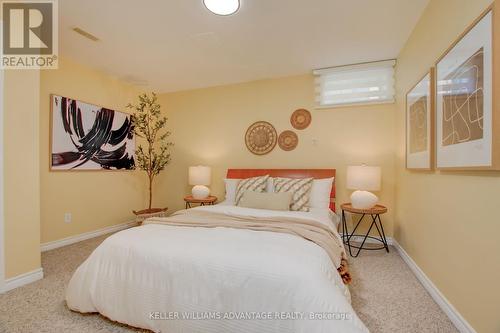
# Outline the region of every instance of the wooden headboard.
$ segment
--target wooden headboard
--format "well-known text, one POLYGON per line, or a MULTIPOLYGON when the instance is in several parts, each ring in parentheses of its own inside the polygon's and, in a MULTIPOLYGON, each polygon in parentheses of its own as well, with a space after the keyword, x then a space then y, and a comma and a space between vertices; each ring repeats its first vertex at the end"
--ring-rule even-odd
MULTIPOLYGON (((310 178, 321 179, 335 177, 336 171, 335 169, 228 169, 227 174, 227 178, 232 179, 241 179, 254 177, 258 176, 269 175, 272 177, 301 178, 310 178)), ((335 212, 335 178, 334 180, 330 196, 330 209, 335 212)))

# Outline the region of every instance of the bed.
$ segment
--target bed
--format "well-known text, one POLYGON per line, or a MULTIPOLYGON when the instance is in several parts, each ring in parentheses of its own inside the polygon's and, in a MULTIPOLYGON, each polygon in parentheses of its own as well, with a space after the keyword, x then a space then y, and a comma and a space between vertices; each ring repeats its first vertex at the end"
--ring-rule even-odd
MULTIPOLYGON (((181 211, 168 218, 150 219, 145 225, 125 230, 108 237, 75 272, 66 290, 66 301, 69 309, 83 313, 99 313, 111 319, 128 325, 166 333, 195 332, 212 333, 255 332, 263 333, 296 332, 329 332, 354 333, 369 332, 351 307, 349 290, 331 259, 331 253, 317 244, 293 233, 271 231, 255 227, 278 225, 282 222, 328 229, 338 237, 335 226, 335 186, 331 186, 329 207, 308 212, 276 211, 238 207, 226 203, 213 206, 205 206, 181 211), (226 219, 233 227, 222 224, 226 219), (240 227, 241 223, 250 227, 240 227)), ((335 170, 329 169, 314 170, 262 169, 228 169, 228 179, 239 179, 265 175, 294 178, 312 177, 316 179, 335 177, 335 170)))

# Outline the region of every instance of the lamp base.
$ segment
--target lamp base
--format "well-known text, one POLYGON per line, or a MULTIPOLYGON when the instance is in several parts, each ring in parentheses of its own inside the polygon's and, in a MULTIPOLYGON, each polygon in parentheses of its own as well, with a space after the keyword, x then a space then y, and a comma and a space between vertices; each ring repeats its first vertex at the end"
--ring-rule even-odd
POLYGON ((378 197, 374 194, 370 192, 366 191, 357 190, 352 193, 350 199, 351 197, 351 204, 353 208, 360 209, 369 209, 373 207, 377 204, 378 200, 378 197))
POLYGON ((195 185, 192 189, 192 196, 194 199, 198 199, 198 200, 207 198, 208 197, 210 193, 210 189, 206 186, 202 185, 195 185))

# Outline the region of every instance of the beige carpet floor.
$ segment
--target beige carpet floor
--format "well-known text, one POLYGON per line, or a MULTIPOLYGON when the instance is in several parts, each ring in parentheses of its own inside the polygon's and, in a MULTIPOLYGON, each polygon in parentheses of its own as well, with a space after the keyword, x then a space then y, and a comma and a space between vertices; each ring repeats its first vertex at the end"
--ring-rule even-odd
MULTIPOLYGON (((457 332, 453 325, 419 283, 392 247, 390 254, 380 251, 364 251, 358 258, 350 260, 354 281, 351 287, 353 307, 371 332, 429 332, 436 333, 457 332)), ((67 310, 64 300, 64 290, 73 272, 80 264, 106 237, 100 237, 46 252, 41 255, 45 278, 32 284, 11 291, 0 296, 0 333, 42 333, 83 332, 87 333, 122 332, 145 332, 112 322, 99 315, 84 315, 67 310)))

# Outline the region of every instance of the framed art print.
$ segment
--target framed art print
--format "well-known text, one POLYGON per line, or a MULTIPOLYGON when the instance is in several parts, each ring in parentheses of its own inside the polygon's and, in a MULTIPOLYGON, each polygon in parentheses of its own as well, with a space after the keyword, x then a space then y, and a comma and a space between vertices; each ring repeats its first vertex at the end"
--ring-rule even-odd
POLYGON ((134 168, 135 145, 131 115, 61 96, 51 95, 51 150, 50 166, 51 170, 130 170, 134 168))
POLYGON ((493 117, 493 11, 489 10, 468 29, 437 63, 436 68, 436 157, 437 168, 474 169, 486 169, 493 168, 493 138, 494 134, 493 117))
POLYGON ((434 72, 432 68, 406 95, 406 166, 408 169, 421 170, 431 170, 433 167, 433 127, 434 105, 433 90, 434 92, 434 72))

